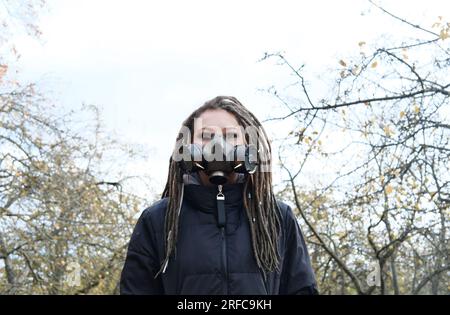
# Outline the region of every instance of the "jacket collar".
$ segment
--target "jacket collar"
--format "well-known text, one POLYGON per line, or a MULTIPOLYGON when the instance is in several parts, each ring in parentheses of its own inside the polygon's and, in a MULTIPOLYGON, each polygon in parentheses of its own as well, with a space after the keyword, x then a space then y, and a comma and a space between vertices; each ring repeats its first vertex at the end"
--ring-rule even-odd
MULTIPOLYGON (((218 186, 206 186, 201 184, 199 176, 196 172, 189 175, 185 174, 183 177, 184 185, 184 199, 195 208, 205 212, 215 213, 217 208, 217 202, 218 186)), ((224 184, 222 188, 222 192, 225 197, 225 207, 231 209, 240 209, 243 205, 243 193, 244 187, 243 178, 239 178, 236 184, 224 184)))

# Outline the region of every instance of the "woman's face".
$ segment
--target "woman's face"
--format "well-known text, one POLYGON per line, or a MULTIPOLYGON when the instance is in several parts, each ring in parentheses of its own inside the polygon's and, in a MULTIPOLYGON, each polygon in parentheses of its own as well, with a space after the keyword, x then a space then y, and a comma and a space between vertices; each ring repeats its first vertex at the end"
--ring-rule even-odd
POLYGON ((196 123, 194 123, 193 143, 203 145, 205 145, 217 136, 222 136, 229 144, 236 145, 240 145, 244 144, 244 137, 242 129, 234 115, 223 109, 211 109, 203 112, 197 119, 196 123))
MULTIPOLYGON (((236 145, 241 145, 245 144, 243 130, 234 115, 222 109, 211 109, 205 111, 199 116, 194 124, 193 139, 193 143, 204 146, 217 136, 222 136, 229 144, 236 145)), ((199 174, 203 185, 212 185, 204 171, 200 171, 199 174)), ((228 179, 227 183, 235 183, 237 176, 237 174, 233 172, 228 179)))

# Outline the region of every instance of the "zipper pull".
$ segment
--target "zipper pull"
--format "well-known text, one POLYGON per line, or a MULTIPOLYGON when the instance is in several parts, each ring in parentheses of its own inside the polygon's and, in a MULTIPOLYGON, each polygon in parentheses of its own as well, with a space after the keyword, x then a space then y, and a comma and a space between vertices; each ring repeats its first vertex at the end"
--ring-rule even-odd
POLYGON ((226 220, 225 205, 225 197, 223 193, 222 192, 222 185, 218 185, 217 204, 218 226, 221 227, 225 227, 226 220))

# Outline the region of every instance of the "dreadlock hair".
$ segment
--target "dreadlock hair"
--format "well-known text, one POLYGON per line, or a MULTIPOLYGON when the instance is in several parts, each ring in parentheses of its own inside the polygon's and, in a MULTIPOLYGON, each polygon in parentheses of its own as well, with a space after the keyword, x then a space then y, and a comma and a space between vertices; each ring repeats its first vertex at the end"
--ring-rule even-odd
MULTIPOLYGON (((280 210, 273 193, 271 167, 270 163, 271 157, 271 147, 267 135, 258 119, 243 105, 233 96, 218 96, 206 102, 196 110, 183 122, 183 126, 187 127, 193 136, 194 120, 207 110, 222 109, 234 115, 238 122, 243 128, 254 127, 258 132, 259 149, 266 155, 268 164, 266 171, 261 171, 260 167, 252 174, 246 176, 243 192, 243 203, 249 220, 253 252, 258 266, 264 275, 275 270, 279 271, 279 255, 278 240, 280 236, 281 222, 280 210)), ((168 197, 168 201, 165 218, 165 232, 166 248, 165 257, 155 278, 161 273, 164 273, 171 255, 175 251, 176 256, 176 245, 178 233, 179 217, 182 203, 184 187, 181 168, 170 156, 168 178, 161 199, 168 197)), ((182 137, 180 132, 177 141, 182 137)), ((247 134, 245 141, 249 141, 247 134)), ((258 164, 260 161, 260 156, 258 156, 258 164)))

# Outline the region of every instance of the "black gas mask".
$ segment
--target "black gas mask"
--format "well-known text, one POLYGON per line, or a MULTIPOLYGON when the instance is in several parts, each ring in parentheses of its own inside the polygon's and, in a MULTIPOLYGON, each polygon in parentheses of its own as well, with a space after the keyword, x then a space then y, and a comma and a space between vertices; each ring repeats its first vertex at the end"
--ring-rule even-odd
POLYGON ((257 149, 255 145, 232 145, 227 142, 221 137, 216 137, 204 146, 196 144, 183 145, 178 153, 182 155, 182 159, 178 162, 181 169, 184 173, 196 172, 202 170, 207 174, 211 183, 217 185, 222 185, 226 183, 229 177, 232 172, 248 174, 255 173, 257 166, 257 149))

